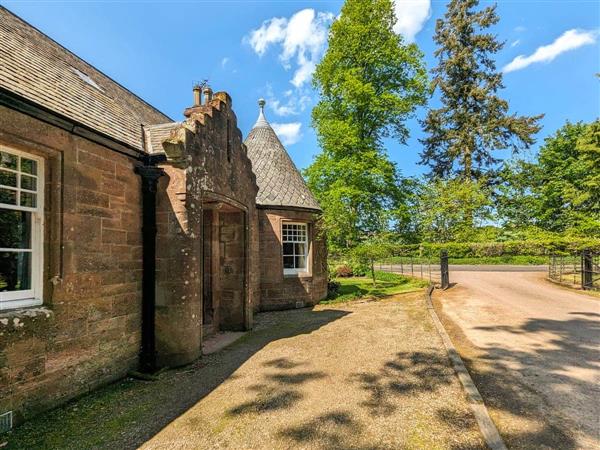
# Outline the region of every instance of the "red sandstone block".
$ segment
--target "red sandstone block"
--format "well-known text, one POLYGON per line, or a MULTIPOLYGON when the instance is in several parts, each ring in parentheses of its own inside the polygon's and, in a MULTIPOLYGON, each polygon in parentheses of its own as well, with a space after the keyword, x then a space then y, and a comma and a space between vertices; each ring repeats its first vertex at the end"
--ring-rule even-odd
POLYGON ((142 235, 141 230, 138 230, 134 231, 128 231, 127 233, 126 240, 126 244, 134 246, 138 246, 142 244, 142 235))
POLYGON ((103 285, 100 288, 100 293, 103 295, 110 296, 118 294, 131 293, 136 293, 141 296, 141 278, 139 281, 131 282, 118 283, 103 285))
POLYGON ((89 205, 79 204, 79 202, 76 206, 75 211, 78 214, 106 218, 119 218, 119 211, 114 209, 89 205))
POLYGON ((9 378, 11 383, 22 383, 39 376, 43 374, 45 370, 45 356, 35 358, 31 359, 21 364, 15 364, 10 366, 9 373, 9 378))
POLYGON ((78 150, 77 155, 78 163, 107 172, 111 173, 115 173, 116 171, 115 163, 114 162, 83 150, 78 150))
POLYGON ((67 241, 83 241, 87 243, 99 243, 101 239, 101 219, 97 217, 90 217, 77 214, 65 214, 63 219, 64 233, 64 239, 67 241))
POLYGON ((139 295, 133 294, 123 294, 112 297, 112 312, 115 317, 125 315, 137 313, 141 310, 141 299, 139 295))
POLYGON ((116 229, 123 229, 121 218, 117 217, 118 218, 102 218, 101 220, 102 226, 103 228, 116 229))
POLYGON ((101 192, 95 191, 79 188, 77 191, 77 202, 82 204, 87 205, 102 207, 109 207, 109 198, 107 194, 101 192))
POLYGON ((121 215, 122 227, 130 231, 139 230, 141 227, 141 209, 138 210, 134 205, 130 205, 127 210, 121 211, 121 215))
POLYGON ((28 337, 16 341, 5 350, 6 364, 9 368, 11 367, 20 365, 33 358, 43 355, 46 349, 46 340, 35 337, 28 337))
POLYGON ((87 318, 90 323, 96 321, 104 320, 109 318, 113 316, 112 301, 110 297, 106 298, 99 298, 90 300, 87 302, 87 318))
POLYGON ((102 181, 101 191, 105 193, 112 196, 124 198, 125 194, 125 185, 122 181, 108 178, 104 178, 102 181))
POLYGON ((123 244, 127 243, 128 237, 128 233, 122 230, 111 229, 107 228, 102 228, 102 242, 112 244, 123 244))
POLYGON ((129 165, 125 165, 117 164, 115 174, 116 179, 122 181, 132 183, 137 183, 138 187, 140 184, 140 179, 139 175, 135 174, 133 167, 129 165))

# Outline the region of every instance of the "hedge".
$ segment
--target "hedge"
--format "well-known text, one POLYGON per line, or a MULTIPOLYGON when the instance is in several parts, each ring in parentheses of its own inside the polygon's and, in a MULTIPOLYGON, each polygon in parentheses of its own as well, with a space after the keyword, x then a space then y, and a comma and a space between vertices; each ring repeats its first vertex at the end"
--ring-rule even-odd
POLYGON ((443 250, 447 250, 449 256, 455 258, 491 256, 518 255, 543 256, 557 254, 573 254, 587 248, 600 252, 600 239, 572 239, 560 239, 532 241, 518 241, 463 243, 458 242, 448 243, 427 243, 392 246, 391 253, 395 256, 418 256, 437 255, 443 250))

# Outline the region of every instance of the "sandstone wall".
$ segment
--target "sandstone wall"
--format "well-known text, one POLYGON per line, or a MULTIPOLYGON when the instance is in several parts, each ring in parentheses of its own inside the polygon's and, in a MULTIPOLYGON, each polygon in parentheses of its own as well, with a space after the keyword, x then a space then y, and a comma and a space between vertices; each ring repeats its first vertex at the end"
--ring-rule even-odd
POLYGON ((16 422, 125 375, 128 370, 136 367, 140 342, 141 274, 142 263, 140 179, 134 172, 132 159, 18 112, 0 106, 0 144, 45 158, 44 303, 40 308, 0 312, 0 414, 13 409, 16 422))
POLYGON ((327 295, 327 281, 326 244, 324 235, 320 232, 318 222, 318 215, 309 212, 289 210, 269 209, 259 209, 260 273, 260 291, 261 299, 258 310, 271 310, 292 308, 313 305, 317 303, 327 295), (305 222, 309 224, 309 272, 295 275, 284 275, 283 265, 281 235, 281 224, 285 221, 305 222))
POLYGON ((219 265, 221 271, 219 287, 213 287, 219 296, 215 314, 220 318, 224 329, 249 329, 252 324, 252 310, 258 299, 258 229, 255 202, 257 189, 255 179, 228 95, 218 92, 210 103, 185 110, 188 118, 163 144, 168 161, 161 166, 167 174, 159 180, 158 202, 157 271, 157 339, 159 362, 166 365, 179 365, 188 363, 200 356, 202 339, 203 249, 203 209, 213 207, 220 223, 219 251, 222 258, 219 265))

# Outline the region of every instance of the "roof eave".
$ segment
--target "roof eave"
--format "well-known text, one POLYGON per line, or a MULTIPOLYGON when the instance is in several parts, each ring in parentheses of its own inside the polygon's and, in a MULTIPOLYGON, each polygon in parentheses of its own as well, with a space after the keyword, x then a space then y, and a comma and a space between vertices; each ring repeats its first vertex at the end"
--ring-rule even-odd
POLYGON ((301 211, 321 214, 323 211, 319 208, 314 208, 298 206, 283 205, 271 204, 257 203, 257 208, 260 209, 286 210, 301 211))
POLYGON ((127 143, 118 140, 77 121, 51 110, 0 86, 0 105, 27 115, 101 145, 117 152, 136 159, 142 159, 147 156, 146 152, 127 143))

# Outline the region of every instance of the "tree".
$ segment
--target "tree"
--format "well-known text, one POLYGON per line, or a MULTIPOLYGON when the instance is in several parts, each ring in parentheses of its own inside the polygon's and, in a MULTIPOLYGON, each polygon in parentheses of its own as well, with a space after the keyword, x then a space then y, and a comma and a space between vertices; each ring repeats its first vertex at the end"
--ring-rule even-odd
POLYGON ((535 142, 533 137, 540 129, 539 120, 544 116, 527 117, 508 114, 509 104, 496 94, 503 86, 501 73, 497 71, 493 57, 504 45, 492 34, 481 32, 499 21, 495 5, 476 11, 479 0, 450 0, 444 18, 437 20, 434 39, 438 47, 435 53, 439 65, 433 69, 433 88, 440 91, 442 107, 431 109, 421 123, 428 136, 420 142, 424 145, 420 162, 431 167, 433 175, 444 178, 454 174, 466 179, 478 179, 485 175, 491 180, 491 174, 486 172, 495 167, 499 161, 493 154, 493 150, 506 149, 517 150, 531 146, 535 142))
POLYGON ((419 231, 423 239, 428 242, 444 242, 457 241, 461 242, 477 240, 477 233, 485 223, 491 219, 491 198, 490 193, 484 181, 464 180, 457 178, 446 180, 437 178, 422 183, 418 192, 417 214, 419 231))
POLYGON ((316 69, 313 82, 321 97, 312 114, 313 122, 322 151, 305 173, 309 185, 321 203, 324 210, 324 221, 332 247, 349 247, 362 235, 387 229, 402 210, 404 195, 396 165, 390 161, 383 145, 384 139, 392 138, 404 144, 409 133, 405 125, 406 119, 412 116, 416 107, 426 102, 427 77, 422 54, 415 44, 408 45, 392 31, 396 20, 390 0, 347 0, 342 9, 341 16, 332 24, 326 53, 316 69))
POLYGON ((372 236, 363 241, 352 249, 352 256, 358 260, 362 264, 368 265, 370 270, 373 286, 376 286, 376 281, 374 264, 375 262, 391 255, 391 245, 380 238, 376 236, 372 236))
POLYGON ((510 224, 519 226, 532 225, 548 231, 588 235, 600 233, 600 120, 590 124, 576 123, 567 123, 552 135, 546 138, 536 161, 532 162, 520 161, 506 169, 505 182, 502 186, 510 186, 500 190, 500 205, 511 205, 503 209, 503 213, 508 216, 510 224), (511 211, 518 210, 518 214, 506 214, 511 211))

